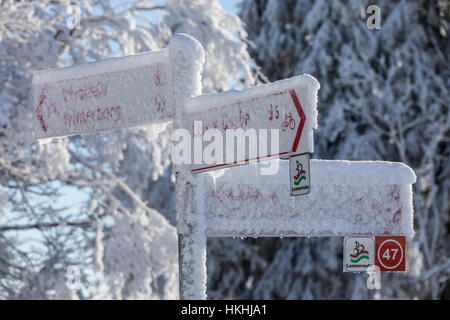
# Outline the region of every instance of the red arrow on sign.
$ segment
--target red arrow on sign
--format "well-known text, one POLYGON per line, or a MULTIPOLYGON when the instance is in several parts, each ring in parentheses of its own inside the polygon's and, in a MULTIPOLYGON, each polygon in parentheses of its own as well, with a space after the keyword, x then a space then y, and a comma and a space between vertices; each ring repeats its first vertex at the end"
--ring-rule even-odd
POLYGON ((39 97, 39 101, 37 106, 35 110, 35 113, 38 121, 43 131, 46 132, 47 130, 47 125, 43 117, 43 104, 46 98, 46 91, 47 87, 44 87, 39 97))
POLYGON ((306 117, 304 113, 299 100, 295 91, 296 90, 291 90, 289 91, 295 106, 300 117, 300 122, 294 142, 292 148, 292 152, 296 151, 300 140, 304 125, 306 121, 306 117))

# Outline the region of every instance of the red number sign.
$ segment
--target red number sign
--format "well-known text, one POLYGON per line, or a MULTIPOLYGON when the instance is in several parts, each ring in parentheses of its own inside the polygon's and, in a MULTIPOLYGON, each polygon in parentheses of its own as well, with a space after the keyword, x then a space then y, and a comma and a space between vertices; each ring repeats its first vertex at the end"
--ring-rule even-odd
POLYGON ((375 263, 380 269, 380 271, 405 271, 405 257, 406 253, 405 246, 405 237, 401 236, 385 236, 381 237, 375 237, 375 263))

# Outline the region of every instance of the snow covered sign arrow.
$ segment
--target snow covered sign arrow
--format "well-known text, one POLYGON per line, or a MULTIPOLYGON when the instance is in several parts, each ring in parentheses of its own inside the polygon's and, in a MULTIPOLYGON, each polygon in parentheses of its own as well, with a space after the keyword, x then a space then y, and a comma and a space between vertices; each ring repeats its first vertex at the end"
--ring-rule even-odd
POLYGON ((313 153, 313 128, 317 128, 317 93, 320 85, 316 79, 308 75, 302 75, 296 77, 239 91, 232 91, 195 97, 188 100, 186 109, 187 117, 187 126, 191 131, 194 141, 194 148, 191 171, 197 173, 224 168, 236 165, 288 156, 292 154, 307 153, 313 153), (212 141, 211 135, 216 139, 210 143, 216 146, 212 149, 209 143, 203 143, 200 150, 196 149, 196 140, 212 141), (208 150, 214 149, 214 153, 211 157, 208 150), (218 138, 225 138, 217 145, 218 138), (250 141, 247 145, 246 138, 250 141), (252 134, 255 139, 252 141, 252 134))
POLYGON ((35 137, 39 139, 89 133, 106 130, 118 129, 149 124, 154 122, 167 120, 173 117, 174 111, 170 69, 168 54, 168 48, 160 51, 151 52, 119 58, 115 58, 66 68, 40 71, 34 75, 33 82, 35 137))

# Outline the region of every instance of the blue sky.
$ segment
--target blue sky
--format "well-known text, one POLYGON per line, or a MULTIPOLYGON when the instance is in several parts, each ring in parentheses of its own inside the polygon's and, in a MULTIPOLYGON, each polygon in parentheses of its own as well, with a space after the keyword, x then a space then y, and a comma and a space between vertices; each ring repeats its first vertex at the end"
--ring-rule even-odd
POLYGON ((237 4, 241 1, 239 0, 219 0, 220 3, 224 9, 230 12, 237 14, 237 4))

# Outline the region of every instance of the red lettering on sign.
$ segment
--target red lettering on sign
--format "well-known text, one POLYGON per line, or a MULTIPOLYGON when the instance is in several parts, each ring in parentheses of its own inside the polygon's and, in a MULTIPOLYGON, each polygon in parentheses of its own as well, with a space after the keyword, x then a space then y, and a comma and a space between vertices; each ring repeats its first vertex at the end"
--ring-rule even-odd
POLYGON ((396 203, 396 207, 398 207, 398 209, 392 214, 392 218, 390 218, 390 220, 383 234, 388 235, 392 234, 395 226, 400 222, 402 216, 402 212, 400 200, 400 189, 398 185, 393 185, 391 186, 390 187, 390 194, 389 194, 394 202, 396 203))
POLYGON ((274 105, 270 104, 269 111, 269 120, 272 121, 275 117, 275 119, 279 119, 279 114, 278 105, 272 106, 274 105))
POLYGON ((71 86, 68 88, 62 88, 62 94, 65 102, 74 101, 83 101, 87 99, 95 98, 99 97, 106 96, 108 91, 108 85, 105 83, 98 82, 92 85, 87 84, 75 89, 71 86))
POLYGON ((249 113, 246 113, 244 114, 241 109, 239 112, 240 118, 240 122, 241 126, 247 125, 250 119, 250 117, 249 113))
POLYGON ((249 186, 247 190, 241 190, 237 192, 232 189, 225 188, 219 187, 212 191, 211 190, 211 194, 212 198, 216 199, 222 202, 233 201, 255 201, 260 202, 266 200, 277 201, 279 197, 275 194, 263 194, 260 190, 255 187, 249 186))
POLYGON ((43 104, 46 98, 46 92, 48 87, 46 86, 45 85, 41 92, 38 105, 37 106, 35 110, 36 116, 40 124, 43 131, 46 132, 47 130, 47 126, 44 120, 43 115, 43 104))
POLYGON ((53 102, 52 102, 48 104, 47 109, 47 114, 49 118, 50 116, 51 118, 52 114, 59 115, 60 112, 59 111, 56 104, 53 102))
POLYGON ((112 106, 110 107, 106 107, 104 108, 98 107, 92 110, 85 110, 73 112, 67 112, 63 114, 64 120, 65 125, 72 125, 72 126, 81 124, 90 123, 98 121, 112 120, 117 123, 121 118, 121 106, 112 106))
MULTIPOLYGON (((283 95, 289 93, 289 91, 282 91, 278 92, 275 92, 264 96, 254 97, 244 101, 240 101, 226 105, 221 106, 216 108, 216 110, 224 110, 234 106, 238 107, 239 116, 234 112, 224 113, 220 115, 221 119, 209 124, 203 122, 202 131, 198 130, 194 132, 194 136, 201 136, 204 132, 210 128, 215 128, 224 130, 241 128, 250 124, 251 117, 249 112, 244 112, 241 108, 247 104, 251 103, 275 96, 283 95)), ((278 105, 269 104, 269 121, 278 120, 280 117, 280 113, 278 105)), ((296 126, 295 120, 291 114, 292 119, 287 119, 287 125, 285 129, 294 127, 293 131, 296 126)), ((297 108, 300 108, 298 101, 293 101, 297 108)), ((300 136, 298 138, 299 141, 300 136)))
POLYGON ((160 87, 164 85, 162 78, 162 76, 159 70, 157 70, 154 75, 154 82, 157 87, 160 87))
POLYGON ((229 129, 241 128, 249 124, 251 119, 250 118, 250 114, 247 112, 243 113, 240 109, 238 115, 233 115, 224 114, 222 120, 215 120, 210 124, 206 123, 202 123, 202 129, 197 131, 192 130, 194 137, 202 136, 208 129, 221 129, 225 131, 229 129))
POLYGON ((162 97, 158 96, 156 97, 155 98, 156 111, 159 112, 163 112, 165 109, 166 105, 165 101, 162 97))

